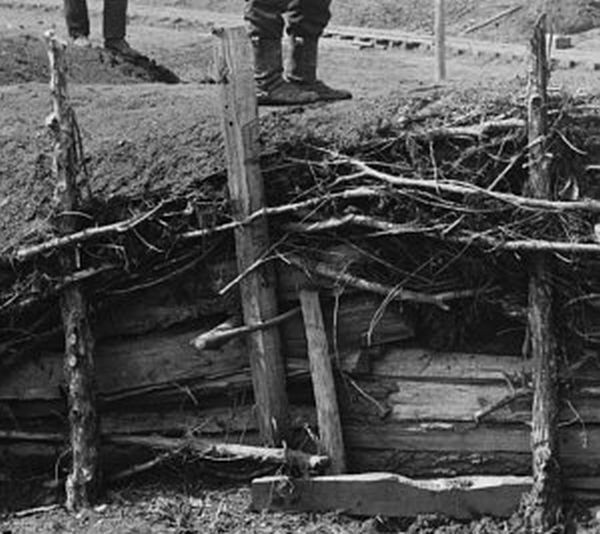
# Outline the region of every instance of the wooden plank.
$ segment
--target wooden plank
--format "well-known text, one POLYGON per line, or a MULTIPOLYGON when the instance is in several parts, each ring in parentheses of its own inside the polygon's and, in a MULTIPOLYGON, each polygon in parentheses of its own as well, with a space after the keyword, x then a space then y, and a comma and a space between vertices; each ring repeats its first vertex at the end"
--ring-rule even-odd
POLYGON ((422 514, 438 514, 461 520, 478 518, 482 516, 509 517, 514 513, 520 502, 523 493, 529 490, 531 485, 531 477, 464 477, 452 479, 422 480, 418 481, 396 475, 384 473, 371 473, 358 475, 325 476, 306 479, 293 479, 281 476, 259 478, 252 481, 252 508, 257 511, 333 512, 340 511, 350 515, 364 516, 415 517, 422 514))
MULTIPOLYGON (((149 334, 180 324, 194 322, 199 330, 207 323, 212 323, 212 317, 221 314, 231 315, 239 311, 239 301, 233 293, 221 298, 217 293, 218 289, 213 287, 213 276, 218 276, 211 268, 212 266, 198 266, 189 276, 178 277, 176 283, 165 283, 158 286, 121 296, 112 297, 102 304, 96 312, 94 332, 98 341, 116 337, 149 334)), ((235 274, 235 264, 231 262, 231 269, 235 274)), ((214 264, 215 271, 221 264, 214 264)), ((234 274, 226 280, 233 279, 234 274)))
POLYGON ((373 359, 370 374, 375 377, 394 377, 412 380, 427 380, 446 381, 457 383, 465 382, 472 383, 506 382, 506 376, 518 376, 531 371, 531 364, 520 356, 510 355, 503 356, 483 354, 442 352, 424 348, 391 346, 380 358, 373 359))
MULTIPOLYGON (((220 44, 216 49, 215 59, 221 83, 222 117, 228 173, 228 183, 234 220, 242 220, 265 206, 264 186, 259 165, 260 150, 258 113, 253 70, 253 55, 246 29, 242 27, 219 30, 220 44)), ((278 328, 256 331, 246 339, 252 371, 255 400, 259 415, 261 434, 266 444, 279 444, 286 434, 287 402, 284 365, 278 328)), ((261 266, 257 263, 268 251, 270 245, 267 219, 262 217, 247 225, 238 227, 235 231, 236 251, 239 272, 246 275, 240 283, 240 292, 245 324, 250 325, 265 322, 278 315, 275 285, 275 273, 271 264, 267 263, 261 266)))
MULTIPOLYGON (((397 391, 388 395, 384 403, 392 409, 390 416, 394 421, 411 420, 438 421, 473 421, 476 413, 485 408, 494 404, 511 395, 511 391, 507 384, 498 385, 462 384, 451 384, 408 381, 397 381, 398 387, 397 391)), ((530 411, 526 409, 516 413, 508 407, 491 414, 488 420, 500 420, 505 422, 512 420, 521 420, 530 415, 530 411)))
POLYGON ((299 293, 306 334, 311 375, 317 415, 319 434, 319 443, 322 452, 330 458, 330 464, 328 472, 332 474, 340 474, 346 472, 345 452, 334 377, 318 292, 310 289, 301 289, 299 293))
MULTIPOLYGON (((190 324, 193 320, 198 332, 213 325, 219 318, 219 314, 233 315, 239 312, 239 299, 232 292, 222 297, 217 292, 238 275, 234 262, 216 262, 195 271, 192 276, 178 280, 178 285, 170 284, 135 293, 135 298, 112 299, 99 310, 96 317, 95 331, 98 341, 117 337, 155 333, 183 323, 190 324)), ((340 298, 337 313, 337 331, 338 345, 342 348, 359 345, 371 326, 371 321, 382 300, 368 295, 346 292, 340 298)), ((373 330, 372 338, 374 345, 413 338, 415 329, 398 306, 390 305, 373 330)), ((299 317, 280 327, 285 352, 288 357, 305 357, 307 352, 302 321, 299 317)), ((278 276, 278 301, 285 306, 297 300, 297 288, 288 269, 280 269, 278 276)), ((322 300, 322 305, 329 343, 332 347, 334 324, 334 299, 330 298, 322 300)))
MULTIPOLYGON (((516 396, 508 381, 487 384, 462 382, 457 384, 446 382, 420 381, 381 378, 373 379, 356 378, 356 383, 366 392, 390 410, 385 420, 398 422, 421 421, 431 421, 472 422, 480 418, 486 422, 503 423, 529 422, 531 418, 532 395, 527 394, 516 396)), ((600 423, 600 397, 596 388, 582 387, 566 393, 561 400, 559 418, 560 422, 572 422, 578 418, 587 423, 600 423)), ((373 419, 379 418, 379 410, 359 396, 353 395, 353 401, 345 403, 343 413, 352 416, 360 415, 373 419)))
MULTIPOLYGON (((427 381, 454 384, 506 384, 508 380, 519 381, 532 374, 532 361, 519 356, 513 355, 496 355, 473 353, 454 353, 415 347, 408 347, 392 344, 379 355, 371 358, 367 372, 357 373, 365 378, 394 378, 427 382, 427 381)), ((596 363, 595 353, 591 352, 578 366, 562 376, 572 381, 588 395, 600 394, 600 371, 596 363)), ((351 367, 347 367, 346 372, 353 372, 351 367)))
MULTIPOLYGON (((166 332, 159 334, 106 342, 98 345, 96 351, 96 373, 99 393, 103 395, 113 395, 119 392, 182 382, 198 378, 210 379, 228 375, 247 367, 249 363, 242 344, 239 340, 232 340, 219 350, 197 353, 189 343, 192 336, 192 332, 166 332)), ((32 360, 13 371, 0 381, 0 399, 19 399, 23 400, 44 399, 48 400, 61 398, 62 377, 60 356, 53 353, 43 353, 40 357, 32 360)))
MULTIPOLYGON (((483 453, 500 452, 526 454, 530 452, 530 430, 527 425, 484 425, 441 423, 400 423, 362 424, 358 421, 351 421, 344 425, 344 435, 348 448, 390 451, 425 451, 469 453, 483 453)), ((566 428, 562 426, 559 437, 560 458, 576 458, 580 462, 600 462, 600 425, 591 425, 584 427, 575 425, 566 428)))
MULTIPOLYGON (((481 475, 500 475, 527 476, 531 474, 531 457, 529 453, 486 452, 424 451, 378 450, 347 447, 348 460, 353 472, 390 472, 416 478, 430 478, 481 475)), ((571 463, 569 466, 575 475, 586 476, 593 473, 590 469, 596 470, 596 474, 600 474, 600 464, 578 463, 571 463)))
MULTIPOLYGON (((102 432, 110 434, 152 434, 173 435, 179 433, 185 434, 191 431, 200 436, 242 436, 248 433, 256 434, 259 430, 255 412, 250 405, 236 407, 228 406, 220 406, 208 409, 199 407, 194 410, 169 410, 159 411, 156 407, 137 411, 118 410, 102 414, 102 432)), ((290 405, 290 429, 301 429, 306 424, 314 426, 316 422, 314 407, 305 405, 290 405)))

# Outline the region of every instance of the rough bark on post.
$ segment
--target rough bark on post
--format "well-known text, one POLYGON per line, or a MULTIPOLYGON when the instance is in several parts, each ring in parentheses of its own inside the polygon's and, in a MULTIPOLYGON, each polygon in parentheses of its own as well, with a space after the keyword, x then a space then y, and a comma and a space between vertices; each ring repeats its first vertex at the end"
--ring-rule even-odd
MULTIPOLYGON (((551 282, 552 262, 547 253, 533 253, 530 259, 530 273, 528 323, 531 353, 534 373, 534 396, 532 414, 532 432, 531 436, 533 479, 533 485, 527 510, 532 532, 548 532, 556 525, 560 518, 561 503, 560 468, 558 457, 558 424, 559 398, 558 373, 558 346, 553 327, 553 294, 551 282)), ((531 58, 529 88, 528 130, 529 140, 529 174, 528 193, 535 198, 550 198, 552 190, 548 156, 546 152, 548 60, 546 54, 546 18, 542 15, 536 25, 531 44, 531 58)))
POLYGON ((328 344, 318 292, 310 289, 301 289, 299 295, 304 321, 311 375, 316 406, 321 452, 330 458, 329 474, 342 474, 346 472, 345 452, 334 377, 328 344))
POLYGON ((446 55, 445 32, 445 0, 435 0, 434 28, 435 40, 436 70, 436 81, 440 82, 446 80, 446 55))
MULTIPOLYGON (((98 430, 95 400, 95 384, 93 355, 94 343, 87 315, 87 303, 80 285, 75 283, 64 288, 60 300, 60 304, 65 336, 65 350, 64 369, 68 395, 68 410, 70 429, 71 468, 66 483, 66 505, 69 510, 76 510, 88 507, 93 501, 97 487, 98 455, 98 430)), ((74 113, 68 102, 66 71, 65 44, 57 40, 52 31, 45 34, 50 63, 53 110, 47 122, 55 137, 53 168, 56 180, 55 197, 57 214, 56 223, 57 230, 62 236, 76 231, 76 220, 72 214, 78 209, 79 197, 77 178, 80 164, 74 113)), ((76 250, 66 249, 60 252, 61 267, 66 275, 77 268, 76 250)))
MULTIPOLYGON (((253 213, 263 208, 265 203, 264 186, 259 165, 259 126, 251 44, 244 26, 215 31, 220 39, 216 52, 217 75, 221 84, 222 116, 228 171, 228 185, 235 220, 244 220, 253 213)), ((276 326, 269 329, 253 332, 247 339, 259 426, 263 443, 277 446, 287 434, 287 401, 284 360, 281 353, 279 332, 276 326)), ((266 322, 278 315, 274 268, 269 264, 257 265, 270 246, 268 224, 265 217, 261 217, 235 229, 235 236, 238 271, 247 274, 239 283, 245 325, 250 326, 266 322)))

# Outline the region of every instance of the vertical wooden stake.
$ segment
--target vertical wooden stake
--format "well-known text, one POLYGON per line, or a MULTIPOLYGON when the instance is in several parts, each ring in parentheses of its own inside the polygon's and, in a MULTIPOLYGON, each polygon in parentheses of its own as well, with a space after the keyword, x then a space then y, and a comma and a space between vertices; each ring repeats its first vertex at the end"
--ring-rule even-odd
MULTIPOLYGON (((63 290, 60 300, 60 304, 65 336, 65 353, 64 368, 68 394, 68 411, 70 427, 71 469, 66 481, 66 507, 73 511, 89 507, 93 502, 97 486, 98 456, 98 430, 95 399, 95 386, 93 352, 94 342, 87 315, 87 302, 79 284, 72 284, 63 290)), ((55 137, 53 169, 56 178, 55 201, 58 214, 56 226, 59 233, 65 235, 76 231, 76 220, 72 214, 79 209, 79 194, 77 186, 77 177, 80 164, 75 132, 76 126, 74 113, 68 101, 66 74, 65 44, 58 41, 50 30, 45 35, 50 63, 51 79, 50 85, 53 105, 53 111, 47 122, 55 137)), ((77 266, 76 251, 67 249, 60 252, 60 263, 65 274, 70 274, 77 266)))
MULTIPOLYGON (((558 456, 558 416, 559 406, 558 371, 558 349, 553 326, 553 294, 551 282, 552 270, 551 258, 545 253, 537 253, 531 256, 530 268, 528 325, 534 374, 534 390, 531 443, 532 451, 533 485, 527 512, 529 517, 532 532, 550 532, 560 519, 561 500, 560 481, 560 468, 558 456)), ((528 133, 529 137, 529 175, 528 193, 535 198, 551 198, 552 188, 548 157, 546 152, 547 122, 547 86, 549 73, 546 52, 546 19, 543 15, 536 25, 531 45, 531 68, 529 82, 528 133)))
POLYGON ((446 60, 445 27, 445 0, 435 0, 434 30, 435 36, 436 73, 436 81, 441 82, 446 79, 446 60))
MULTIPOLYGON (((241 220, 265 206, 264 187, 259 165, 259 126, 251 44, 244 26, 216 31, 221 40, 216 50, 216 65, 221 84, 222 114, 228 172, 228 183, 234 218, 241 220)), ((268 445, 278 445, 287 433, 287 401, 284 360, 281 353, 279 333, 277 327, 255 332, 248 336, 248 348, 252 373, 254 393, 262 439, 268 445)), ((263 217, 236 229, 235 235, 238 272, 247 274, 240 283, 241 298, 245 324, 250 326, 273 318, 278 315, 274 270, 268 262, 257 268, 257 263, 269 249, 269 236, 267 219, 263 217)))
POLYGON ((330 459, 330 474, 341 474, 346 471, 345 452, 340 419, 334 377, 318 292, 302 288, 299 293, 305 327, 313 388, 317 413, 321 450, 320 452, 326 454, 330 459))

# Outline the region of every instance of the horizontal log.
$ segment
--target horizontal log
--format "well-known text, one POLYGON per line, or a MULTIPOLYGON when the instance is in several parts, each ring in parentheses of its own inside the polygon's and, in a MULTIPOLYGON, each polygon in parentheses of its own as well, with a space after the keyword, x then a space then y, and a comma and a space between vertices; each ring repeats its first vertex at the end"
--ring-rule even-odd
MULTIPOLYGON (((240 340, 232 340, 216 351, 204 351, 199 355, 189 344, 190 332, 178 333, 166 332, 158 334, 101 343, 97 345, 95 359, 98 390, 101 396, 115 395, 122 392, 180 384, 195 378, 211 379, 229 375, 248 367, 248 362, 240 340)), ((4 376, 0 382, 0 399, 10 399, 31 400, 35 399, 50 400, 61 398, 62 376, 62 354, 45 353, 35 360, 31 360, 4 376)))
MULTIPOLYGON (((382 412, 386 414, 388 422, 406 423, 413 422, 441 422, 464 423, 475 422, 506 423, 529 422, 531 418, 530 362, 520 357, 476 354, 447 353, 418 348, 390 347, 380 356, 372 352, 369 362, 365 364, 364 359, 370 356, 364 352, 361 358, 345 358, 344 369, 354 375, 358 391, 347 390, 350 394, 341 407, 345 424, 360 420, 380 424, 382 412)), ((587 358, 562 374, 566 384, 561 400, 560 422, 564 424, 579 422, 600 423, 600 377, 593 358, 587 358)))
POLYGON ((379 358, 373 358, 369 374, 374 377, 391 377, 412 380, 433 380, 441 382, 447 381, 455 384, 463 382, 470 383, 476 383, 505 382, 507 376, 518 376, 531 370, 531 363, 520 356, 508 355, 503 356, 483 354, 442 352, 425 348, 413 347, 391 347, 379 358))
MULTIPOLYGON (((198 408, 188 411, 175 411, 171 410, 161 411, 121 411, 104 413, 101 418, 101 432, 111 434, 155 434, 172 435, 176 433, 185 434, 192 432, 197 435, 205 436, 234 435, 241 435, 245 433, 258 431, 258 427, 253 406, 248 405, 233 407, 198 408)), ((289 410, 290 428, 295 429, 303 428, 304 424, 314 425, 316 420, 313 406, 301 406, 291 405, 289 410)))
MULTIPOLYGON (((364 293, 341 295, 337 311, 333 299, 322 299, 322 306, 325 326, 330 348, 337 347, 342 352, 355 350, 366 344, 368 334, 371 330, 371 344, 378 345, 408 340, 414 338, 414 329, 412 323, 396 304, 389 305, 378 324, 372 325, 372 320, 383 300, 364 293)), ((295 318, 283 324, 280 329, 283 344, 289 357, 306 357, 307 350, 304 326, 301 318, 295 318)))
MULTIPOLYGON (((461 453, 490 453, 495 452, 504 453, 527 454, 530 450, 530 429, 528 425, 483 425, 439 423, 401 424, 403 423, 360 424, 354 423, 344 425, 345 440, 349 448, 387 451, 406 452, 424 451, 446 453, 452 452, 461 453)), ((600 425, 573 425, 569 427, 562 427, 559 436, 561 457, 575 460, 579 463, 600 463, 600 425)))
MULTIPOLYGON (((217 349, 196 351, 189 342, 200 333, 197 329, 188 328, 130 337, 105 339, 97 344, 95 357, 98 388, 101 399, 110 400, 153 392, 188 387, 190 381, 203 381, 202 387, 226 388, 229 384, 218 384, 213 381, 243 372, 245 376, 249 364, 243 338, 231 339, 217 349)), ((29 359, 0 378, 0 400, 16 399, 25 400, 55 400, 61 398, 62 376, 62 354, 45 352, 33 359, 29 359)), ((325 307, 325 319, 331 346, 335 346, 332 338, 336 334, 338 347, 343 350, 349 347, 360 347, 371 326, 371 320, 380 303, 378 299, 356 295, 341 298, 336 321, 334 322, 334 304, 330 300, 325 307)), ((412 326, 394 306, 390 306, 378 324, 373 328, 372 343, 380 343, 411 338, 414 334, 412 326)), ((294 316, 280 326, 288 359, 306 358, 306 340, 301 316, 294 316)), ((145 317, 140 309, 133 313, 138 318, 145 317)), ((147 316, 153 317, 150 310, 147 316)), ((119 315, 125 324, 126 319, 119 315)))
MULTIPOLYGON (((420 421, 425 422, 455 422, 528 423, 531 419, 531 410, 532 398, 531 390, 516 383, 513 387, 507 379, 504 383, 481 384, 434 382, 382 378, 376 379, 356 379, 357 385, 386 409, 386 420, 398 422, 420 421)), ((565 391, 561 398, 559 422, 564 423, 583 421, 587 423, 600 423, 600 397, 598 387, 579 386, 570 391, 565 391)), ((346 418, 360 417, 376 422, 380 417, 381 410, 372 403, 366 402, 362 395, 354 394, 351 401, 345 404, 343 412, 346 418)))
POLYGON ((529 477, 464 477, 452 479, 414 480, 396 475, 383 473, 368 473, 370 474, 326 476, 303 479, 293 479, 281 476, 259 478, 252 482, 252 508, 257 511, 331 512, 341 510, 350 515, 363 516, 413 517, 423 514, 439 514, 456 519, 463 520, 478 518, 482 516, 509 517, 515 512, 523 494, 530 489, 533 480, 529 477))
MULTIPOLYGON (((144 410, 134 410, 127 408, 114 411, 102 412, 100 420, 100 431, 102 435, 117 435, 121 436, 142 435, 184 436, 191 435, 218 441, 237 442, 254 445, 259 441, 255 410, 251 404, 237 406, 195 407, 191 410, 171 409, 161 410, 157 405, 145 406, 144 410)), ((48 443, 62 443, 65 437, 64 430, 64 419, 60 417, 52 418, 38 418, 30 422, 22 421, 18 428, 10 428, 15 426, 14 422, 5 421, 6 425, 0 432, 0 440, 48 443)), ((316 428, 316 418, 314 406, 291 404, 289 408, 289 426, 292 431, 304 431, 306 424, 316 428)))
MULTIPOLYGON (((353 473, 374 472, 390 472, 416 478, 427 478, 450 477, 474 475, 506 475, 527 476, 531 474, 531 457, 529 453, 476 452, 438 451, 420 451, 378 450, 359 448, 348 448, 348 461, 353 473)), ((562 467, 566 468, 574 475, 586 476, 590 474, 590 465, 567 464, 562 467)), ((600 463, 596 468, 600 475, 600 463)))
MULTIPOLYGON (((95 329, 97 339, 104 339, 121 336, 146 334, 166 329, 175 325, 197 321, 199 328, 213 326, 203 324, 212 317, 221 314, 232 316, 240 311, 239 299, 236 292, 231 291, 223 296, 219 295, 220 291, 238 276, 236 262, 232 261, 215 261, 197 266, 193 272, 177 279, 148 289, 142 289, 135 292, 135 298, 131 298, 131 294, 110 297, 97 312, 95 329)), ((297 301, 296 278, 293 270, 281 266, 278 270, 278 296, 282 308, 289 307, 288 303, 297 301)), ((362 323, 369 322, 381 300, 370 296, 361 295, 357 296, 349 290, 340 298, 340 314, 344 315, 346 306, 350 309, 365 300, 370 305, 363 304, 355 313, 362 314, 364 308, 371 308, 371 315, 362 317, 362 323)), ((378 329, 389 328, 391 316, 387 313, 378 329)), ((297 328, 296 337, 302 328, 297 328)), ((343 323, 339 328, 344 329, 343 323)))

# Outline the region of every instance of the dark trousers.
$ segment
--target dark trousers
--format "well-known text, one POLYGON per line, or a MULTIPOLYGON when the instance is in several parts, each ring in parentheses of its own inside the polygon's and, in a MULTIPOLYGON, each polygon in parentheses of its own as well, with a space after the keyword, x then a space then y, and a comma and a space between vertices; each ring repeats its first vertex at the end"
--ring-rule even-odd
MULTIPOLYGON (((127 0, 104 0, 103 21, 103 36, 105 40, 118 39, 124 39, 126 32, 126 22, 127 0)), ((88 11, 87 7, 86 0, 64 0, 64 6, 68 32, 71 37, 85 36, 89 36, 90 30, 88 11)))
POLYGON ((330 8, 331 0, 246 0, 244 19, 249 23, 250 36, 268 39, 280 39, 283 33, 284 25, 284 13, 287 20, 287 34, 306 38, 319 37, 331 18, 330 8))

